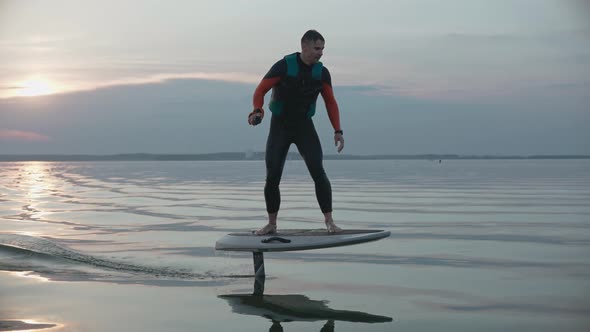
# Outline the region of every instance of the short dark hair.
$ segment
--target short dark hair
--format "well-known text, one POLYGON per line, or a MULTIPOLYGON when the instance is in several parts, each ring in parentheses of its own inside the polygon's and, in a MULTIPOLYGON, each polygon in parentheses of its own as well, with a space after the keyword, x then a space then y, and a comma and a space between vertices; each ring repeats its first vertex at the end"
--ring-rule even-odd
POLYGON ((318 31, 314 30, 309 30, 302 36, 301 40, 301 44, 302 43, 310 41, 315 42, 318 40, 325 42, 324 38, 323 37, 318 31))

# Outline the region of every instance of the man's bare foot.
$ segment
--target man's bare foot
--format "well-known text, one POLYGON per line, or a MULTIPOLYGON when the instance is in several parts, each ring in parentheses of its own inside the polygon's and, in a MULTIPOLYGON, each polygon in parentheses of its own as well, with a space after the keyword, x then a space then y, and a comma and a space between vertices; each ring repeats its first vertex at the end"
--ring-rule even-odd
POLYGON ((276 225, 272 224, 269 223, 262 228, 255 232, 256 235, 263 235, 276 233, 277 227, 276 225))
POLYGON ((328 220, 326 221, 325 222, 327 231, 329 232, 327 233, 334 233, 341 232, 342 230, 340 227, 336 226, 333 220, 328 220))

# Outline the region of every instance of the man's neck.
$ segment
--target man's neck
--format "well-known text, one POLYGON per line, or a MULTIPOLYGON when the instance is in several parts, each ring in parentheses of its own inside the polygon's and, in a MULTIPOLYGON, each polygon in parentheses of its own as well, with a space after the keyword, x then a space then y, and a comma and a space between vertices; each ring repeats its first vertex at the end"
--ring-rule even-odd
POLYGON ((302 53, 299 53, 299 57, 302 62, 306 65, 308 66, 312 66, 314 64, 312 63, 307 63, 304 58, 302 53))

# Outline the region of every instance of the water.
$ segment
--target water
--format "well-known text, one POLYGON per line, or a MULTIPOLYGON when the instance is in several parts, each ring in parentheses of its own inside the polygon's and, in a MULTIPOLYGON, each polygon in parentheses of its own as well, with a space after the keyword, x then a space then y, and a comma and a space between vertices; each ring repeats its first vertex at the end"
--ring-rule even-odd
MULTIPOLYGON (((85 331, 286 331, 444 331, 468 330, 487 331, 588 331, 590 318, 590 160, 461 160, 437 162, 421 161, 325 161, 325 166, 332 183, 335 219, 342 228, 373 228, 390 230, 393 236, 377 242, 346 247, 265 255, 267 277, 264 297, 252 296, 254 283, 251 253, 214 252, 214 241, 228 232, 256 229, 265 223, 263 191, 264 163, 260 161, 228 162, 0 162, 0 330, 85 331)), ((281 189, 282 199, 279 228, 321 228, 323 223, 309 175, 302 161, 287 161, 281 189)))

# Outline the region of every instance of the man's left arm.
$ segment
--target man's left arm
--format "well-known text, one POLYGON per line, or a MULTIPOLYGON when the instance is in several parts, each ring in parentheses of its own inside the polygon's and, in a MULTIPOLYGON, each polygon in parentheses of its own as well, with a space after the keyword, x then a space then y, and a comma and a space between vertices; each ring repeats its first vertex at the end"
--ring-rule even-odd
POLYGON ((334 140, 339 152, 343 149, 344 145, 343 132, 340 123, 339 109, 333 91, 331 83, 331 77, 329 71, 324 66, 322 74, 322 87, 321 94, 326 106, 328 116, 333 127, 335 132, 334 140))

